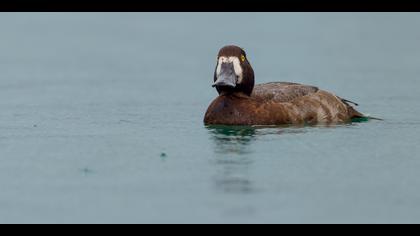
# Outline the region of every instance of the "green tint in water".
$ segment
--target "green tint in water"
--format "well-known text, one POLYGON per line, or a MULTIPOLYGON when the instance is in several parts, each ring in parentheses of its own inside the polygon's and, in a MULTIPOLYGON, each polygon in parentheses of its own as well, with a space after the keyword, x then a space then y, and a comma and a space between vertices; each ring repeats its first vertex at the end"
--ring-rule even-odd
POLYGON ((353 117, 352 122, 358 122, 356 123, 364 122, 368 122, 369 120, 369 118, 367 117, 361 117, 359 118, 354 118, 353 117))

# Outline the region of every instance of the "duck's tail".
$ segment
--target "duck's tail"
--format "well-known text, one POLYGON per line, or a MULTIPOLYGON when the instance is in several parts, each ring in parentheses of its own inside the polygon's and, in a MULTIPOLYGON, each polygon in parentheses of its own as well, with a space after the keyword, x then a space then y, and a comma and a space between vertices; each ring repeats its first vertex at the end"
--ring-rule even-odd
POLYGON ((347 106, 350 118, 351 117, 352 122, 361 122, 371 120, 378 120, 383 121, 383 119, 362 114, 352 107, 349 103, 353 104, 356 106, 358 106, 358 104, 351 101, 345 99, 341 99, 347 106))
POLYGON ((366 118, 368 118, 370 120, 375 120, 384 121, 384 119, 379 118, 370 116, 366 116, 366 118))

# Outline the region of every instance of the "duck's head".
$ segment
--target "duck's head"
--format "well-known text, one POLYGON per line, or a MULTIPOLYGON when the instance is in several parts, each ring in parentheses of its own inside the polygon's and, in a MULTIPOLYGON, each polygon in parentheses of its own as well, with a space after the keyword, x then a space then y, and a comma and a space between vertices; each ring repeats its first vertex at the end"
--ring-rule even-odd
POLYGON ((226 94, 241 92, 249 96, 251 95, 254 87, 254 72, 247 58, 245 51, 241 48, 236 46, 230 45, 231 46, 226 46, 221 49, 220 50, 217 57, 217 63, 216 68, 214 74, 214 82, 213 87, 215 87, 220 94, 225 93, 226 94))

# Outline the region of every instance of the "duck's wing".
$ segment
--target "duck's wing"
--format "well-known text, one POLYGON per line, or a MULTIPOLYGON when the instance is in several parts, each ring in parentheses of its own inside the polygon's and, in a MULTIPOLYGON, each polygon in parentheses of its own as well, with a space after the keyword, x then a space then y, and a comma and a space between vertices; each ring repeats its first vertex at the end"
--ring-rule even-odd
MULTIPOLYGON (((350 105, 352 104, 357 106, 358 104, 325 91, 318 89, 317 87, 287 82, 279 82, 277 83, 272 83, 256 85, 252 96, 254 99, 269 103, 288 102, 297 106, 303 111, 307 112, 310 111, 307 115, 311 117, 316 117, 316 122, 338 122, 356 119, 376 119, 380 120, 382 119, 366 116, 359 112, 353 107, 350 105)), ((307 119, 312 120, 312 118, 307 119)))
POLYGON ((287 82, 278 82, 274 83, 261 84, 256 85, 253 91, 252 97, 259 100, 279 102, 289 102, 300 97, 315 93, 319 91, 318 87, 287 82))

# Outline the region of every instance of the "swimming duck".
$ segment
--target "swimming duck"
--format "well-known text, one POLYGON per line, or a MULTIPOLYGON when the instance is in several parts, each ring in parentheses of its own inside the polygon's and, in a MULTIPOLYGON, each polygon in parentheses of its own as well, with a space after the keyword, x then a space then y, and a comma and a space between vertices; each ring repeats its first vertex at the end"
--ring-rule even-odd
POLYGON ((320 124, 343 123, 350 122, 356 118, 368 118, 354 109, 350 104, 356 104, 313 86, 287 82, 279 82, 255 85, 254 72, 244 50, 238 46, 230 45, 222 48, 219 52, 217 58, 217 63, 214 74, 214 82, 213 86, 218 91, 219 95, 210 105, 205 115, 204 122, 207 125, 274 125, 297 124, 320 124))

